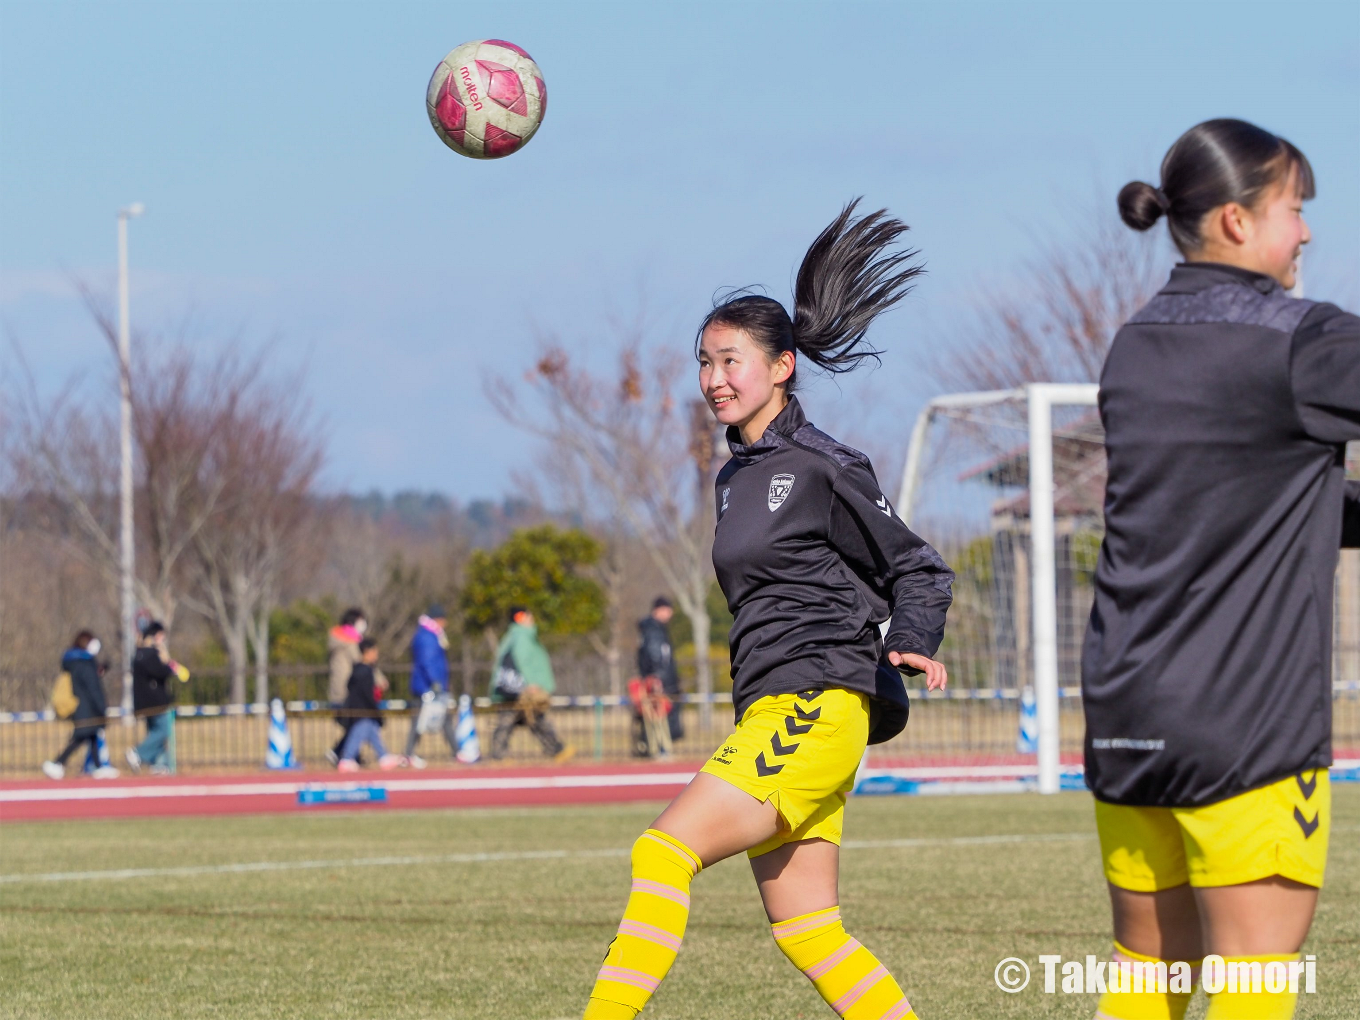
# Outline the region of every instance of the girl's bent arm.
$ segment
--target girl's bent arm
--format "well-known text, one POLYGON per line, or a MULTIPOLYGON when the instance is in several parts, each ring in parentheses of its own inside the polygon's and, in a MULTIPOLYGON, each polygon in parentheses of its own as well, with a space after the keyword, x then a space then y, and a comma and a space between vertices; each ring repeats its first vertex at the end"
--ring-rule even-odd
MULTIPOLYGON (((868 465, 856 462, 843 467, 835 481, 830 526, 831 543, 855 572, 872 586, 890 607, 891 623, 883 644, 887 650, 932 659, 943 638, 946 613, 952 601, 953 573, 931 546, 910 530, 896 514, 868 465)), ((912 675, 926 670, 905 661, 902 666, 912 675)))
POLYGON ((1290 378, 1297 410, 1308 434, 1321 441, 1339 443, 1360 439, 1360 318, 1329 304, 1319 304, 1305 316, 1294 334, 1291 353, 1290 378))

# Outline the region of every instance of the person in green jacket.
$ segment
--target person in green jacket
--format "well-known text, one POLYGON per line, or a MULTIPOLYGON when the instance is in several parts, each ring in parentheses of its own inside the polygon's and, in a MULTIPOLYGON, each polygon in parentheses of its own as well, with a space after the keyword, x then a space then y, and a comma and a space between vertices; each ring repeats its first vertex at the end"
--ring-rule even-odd
POLYGON ((504 756, 514 728, 524 725, 538 738, 546 754, 561 762, 574 755, 574 748, 564 744, 557 735, 548 716, 551 695, 555 690, 555 681, 549 656, 537 637, 537 630, 533 616, 525 607, 515 606, 510 611, 511 622, 497 649, 492 682, 491 700, 504 705, 492 739, 491 757, 496 760, 504 756))

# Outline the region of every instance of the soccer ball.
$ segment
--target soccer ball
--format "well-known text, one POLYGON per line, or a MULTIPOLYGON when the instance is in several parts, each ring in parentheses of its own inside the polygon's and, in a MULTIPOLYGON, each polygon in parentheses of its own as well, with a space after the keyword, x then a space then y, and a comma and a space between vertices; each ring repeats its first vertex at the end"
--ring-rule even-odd
POLYGON ((541 71, 526 51, 509 42, 493 39, 465 43, 452 50, 436 68, 427 89, 427 112, 435 132, 451 149, 476 159, 491 159, 505 157, 525 145, 537 130, 546 111, 547 95, 541 71))

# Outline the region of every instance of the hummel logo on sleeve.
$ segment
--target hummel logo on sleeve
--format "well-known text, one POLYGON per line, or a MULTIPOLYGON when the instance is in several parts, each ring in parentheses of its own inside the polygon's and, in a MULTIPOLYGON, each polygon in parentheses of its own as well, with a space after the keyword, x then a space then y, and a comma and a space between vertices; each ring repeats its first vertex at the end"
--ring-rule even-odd
POLYGON ((880 495, 875 502, 876 506, 887 516, 892 516, 893 510, 886 498, 886 496, 880 495))

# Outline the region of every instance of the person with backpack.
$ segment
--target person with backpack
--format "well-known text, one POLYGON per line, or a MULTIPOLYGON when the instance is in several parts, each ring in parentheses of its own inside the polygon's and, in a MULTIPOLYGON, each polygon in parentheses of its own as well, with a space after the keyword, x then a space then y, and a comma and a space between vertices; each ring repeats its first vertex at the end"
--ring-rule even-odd
POLYGON ((81 630, 74 638, 72 645, 62 656, 61 673, 69 676, 70 692, 76 701, 70 716, 74 724, 71 738, 58 756, 41 764, 42 771, 50 779, 59 780, 65 777, 67 759, 84 745, 98 762, 91 775, 98 779, 114 778, 120 774, 117 769, 99 760, 99 749, 107 713, 107 702, 96 657, 102 646, 100 641, 90 630, 81 630))
POLYGON ((560 740, 548 717, 551 696, 555 689, 555 680, 549 655, 538 639, 534 616, 525 607, 517 606, 510 609, 511 622, 497 649, 491 695, 491 700, 504 706, 492 739, 491 758, 498 759, 505 755, 513 730, 523 725, 539 739, 545 753, 560 763, 575 755, 574 748, 560 740))

